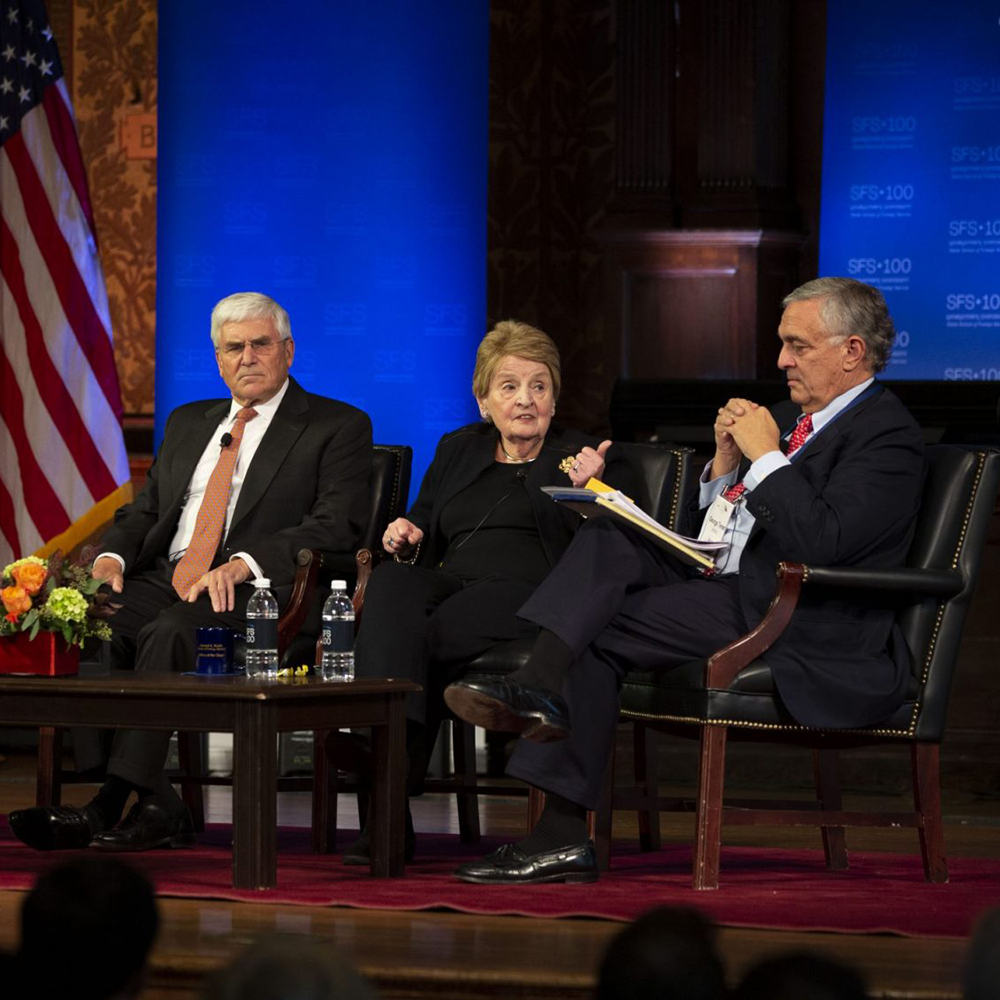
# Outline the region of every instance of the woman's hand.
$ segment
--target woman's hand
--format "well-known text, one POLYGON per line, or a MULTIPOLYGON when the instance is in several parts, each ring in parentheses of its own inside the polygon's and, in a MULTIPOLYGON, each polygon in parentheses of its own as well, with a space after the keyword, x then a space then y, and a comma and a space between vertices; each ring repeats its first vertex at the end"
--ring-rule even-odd
POLYGON ((390 523, 383 536, 383 547, 386 552, 393 555, 406 556, 420 543, 424 534, 421 529, 405 518, 400 517, 390 523))
POLYGON ((612 440, 605 440, 599 444, 596 449, 586 446, 577 454, 573 462, 567 471, 573 485, 577 487, 584 486, 590 478, 600 478, 603 474, 605 467, 605 455, 612 444, 612 440))

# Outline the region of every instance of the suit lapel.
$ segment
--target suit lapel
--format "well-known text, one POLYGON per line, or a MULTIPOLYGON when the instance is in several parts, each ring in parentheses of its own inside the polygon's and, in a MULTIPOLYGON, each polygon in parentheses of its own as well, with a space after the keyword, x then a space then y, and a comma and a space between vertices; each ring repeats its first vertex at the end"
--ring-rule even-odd
MULTIPOLYGON (((882 388, 877 382, 872 384, 878 387, 878 391, 874 392, 836 416, 833 421, 802 446, 800 461, 812 460, 829 448, 850 425, 856 419, 866 411, 882 394, 882 388)), ((865 392, 870 392, 870 388, 865 392)))
POLYGON ((308 423, 308 404, 305 391, 291 378, 289 387, 284 397, 256 451, 242 486, 229 530, 230 535, 242 519, 249 513, 265 494, 288 453, 308 423))

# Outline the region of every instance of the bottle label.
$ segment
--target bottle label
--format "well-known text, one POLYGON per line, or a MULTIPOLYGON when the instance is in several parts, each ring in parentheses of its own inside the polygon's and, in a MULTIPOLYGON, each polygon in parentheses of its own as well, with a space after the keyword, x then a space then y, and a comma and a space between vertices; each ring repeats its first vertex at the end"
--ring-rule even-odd
POLYGON ((347 652, 353 648, 354 636, 354 622, 349 620, 333 621, 324 622, 322 628, 322 643, 324 652, 329 653, 347 652))
POLYGON ((247 648, 265 650, 278 648, 278 619, 248 619, 246 623, 245 638, 247 648))

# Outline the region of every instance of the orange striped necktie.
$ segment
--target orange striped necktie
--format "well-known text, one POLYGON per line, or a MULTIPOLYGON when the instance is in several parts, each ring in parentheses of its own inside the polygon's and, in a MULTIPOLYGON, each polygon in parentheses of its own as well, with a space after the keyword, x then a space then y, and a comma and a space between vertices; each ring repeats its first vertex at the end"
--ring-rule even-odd
POLYGON ((210 569, 222 536, 237 455, 247 422, 258 415, 256 410, 251 407, 244 407, 236 413, 230 441, 221 451, 218 461, 209 479, 197 516, 193 534, 185 553, 175 567, 172 579, 172 586, 181 598, 185 599, 191 587, 210 569))

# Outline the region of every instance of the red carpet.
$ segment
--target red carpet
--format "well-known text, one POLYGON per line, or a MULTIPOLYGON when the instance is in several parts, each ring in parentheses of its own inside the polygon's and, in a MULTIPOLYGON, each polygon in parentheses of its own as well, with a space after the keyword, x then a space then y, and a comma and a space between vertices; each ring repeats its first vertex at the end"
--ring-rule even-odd
MULTIPOLYGON (((614 853, 612 870, 591 885, 477 886, 458 882, 450 873, 461 861, 482 855, 501 842, 487 837, 480 846, 466 847, 451 835, 419 835, 420 854, 403 879, 372 879, 365 871, 343 866, 338 856, 311 855, 308 830, 285 828, 279 834, 279 888, 263 892, 232 890, 228 826, 214 826, 191 850, 146 852, 128 858, 154 882, 159 895, 311 905, 416 910, 439 908, 481 914, 544 917, 590 917, 628 921, 655 905, 692 905, 724 925, 843 932, 892 933, 916 936, 966 936, 981 911, 1000 904, 1000 860, 951 858, 949 862, 951 881, 943 886, 924 883, 919 857, 875 853, 851 855, 851 869, 843 874, 826 871, 820 851, 724 848, 721 889, 713 892, 696 892, 690 888, 690 846, 671 846, 651 855, 623 845, 614 853)), ((0 824, 0 889, 29 889, 37 873, 66 854, 40 854, 15 841, 4 822, 0 824)))

